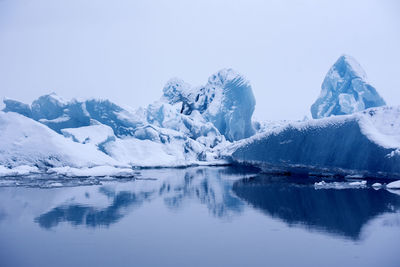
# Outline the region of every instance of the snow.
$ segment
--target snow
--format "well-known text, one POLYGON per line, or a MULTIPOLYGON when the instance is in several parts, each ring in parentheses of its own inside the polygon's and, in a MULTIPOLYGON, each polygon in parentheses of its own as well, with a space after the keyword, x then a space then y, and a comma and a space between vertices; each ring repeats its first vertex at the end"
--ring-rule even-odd
POLYGON ((392 182, 386 185, 386 188, 391 189, 400 189, 400 180, 398 180, 393 182, 392 182))
POLYGON ((372 108, 352 115, 340 116, 302 122, 290 123, 280 128, 256 135, 236 145, 232 157, 235 162, 258 165, 266 167, 271 166, 285 168, 290 167, 322 170, 331 169, 338 172, 351 173, 357 172, 387 177, 391 175, 400 175, 400 153, 398 153, 400 146, 400 133, 399 129, 400 107, 382 107, 372 108))
POLYGON ((319 118, 328 117, 334 115, 341 115, 354 113, 368 108, 381 106, 385 105, 385 102, 375 89, 366 81, 367 77, 363 69, 355 59, 346 55, 342 55, 335 63, 328 72, 321 86, 321 93, 319 97, 311 107, 311 112, 314 119, 319 118))
POLYGON ((87 167, 101 165, 109 165, 114 166, 121 164, 92 146, 88 146, 74 142, 58 134, 42 124, 19 114, 11 112, 5 113, 0 111, 0 164, 9 167, 15 167, 23 165, 35 166, 40 168, 60 166, 87 167))
POLYGON ((14 168, 8 168, 4 166, 0 165, 0 177, 5 176, 21 176, 30 174, 39 173, 40 172, 38 168, 34 166, 25 165, 21 165, 14 168))
POLYGON ((183 166, 188 165, 184 157, 183 146, 175 145, 167 146, 161 143, 153 142, 149 140, 141 140, 134 138, 117 139, 116 141, 105 144, 105 149, 109 155, 118 161, 130 165, 142 167, 166 167, 183 166))
POLYGON ((80 143, 85 144, 89 143, 97 146, 109 140, 115 139, 114 133, 111 127, 101 124, 97 124, 99 125, 94 125, 75 128, 67 128, 60 130, 65 137, 70 138, 74 141, 80 143))
POLYGON ((86 168, 77 168, 66 166, 64 167, 60 167, 50 168, 46 173, 60 175, 68 177, 102 177, 106 176, 119 177, 133 177, 136 172, 131 168, 119 168, 111 166, 97 166, 89 168, 85 167, 86 168))

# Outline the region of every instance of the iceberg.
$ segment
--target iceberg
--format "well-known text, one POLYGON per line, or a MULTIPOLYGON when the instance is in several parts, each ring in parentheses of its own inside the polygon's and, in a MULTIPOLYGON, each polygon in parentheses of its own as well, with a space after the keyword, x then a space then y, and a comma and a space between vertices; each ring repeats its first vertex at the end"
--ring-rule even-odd
POLYGON ((172 105, 181 104, 180 112, 189 115, 194 111, 198 111, 206 120, 212 123, 227 140, 234 141, 252 136, 255 132, 251 119, 256 103, 249 81, 243 76, 232 69, 223 69, 212 75, 208 80, 208 83, 204 86, 193 88, 182 80, 176 78, 172 79, 164 86, 162 99, 172 105))
POLYGON ((214 165, 236 163, 253 164, 266 169, 302 169, 332 173, 357 174, 361 177, 378 176, 400 176, 400 107, 377 107, 365 109, 370 106, 385 104, 373 88, 365 82, 366 75, 355 61, 347 56, 343 56, 333 66, 324 80, 322 97, 316 102, 318 120, 261 122, 251 121, 256 103, 250 83, 245 77, 231 69, 223 69, 212 75, 204 86, 194 87, 177 78, 169 80, 164 87, 161 99, 144 107, 133 109, 120 106, 108 100, 95 99, 81 100, 65 100, 53 93, 39 97, 31 105, 8 99, 3 100, 5 107, 0 114, 0 176, 15 175, 24 176, 41 172, 69 177, 90 174, 95 177, 109 175, 129 176, 136 167, 174 167, 198 165, 214 165), (325 118, 321 117, 340 114, 344 115, 325 118))
MULTIPOLYGON (((154 103, 145 108, 140 108, 134 111, 123 108, 107 100, 90 100, 80 101, 76 100, 66 101, 54 94, 43 96, 34 101, 31 106, 12 100, 5 100, 6 107, 2 113, 4 127, 9 127, 8 122, 12 121, 17 112, 24 117, 19 116, 18 120, 22 122, 15 126, 15 132, 25 132, 24 123, 28 126, 37 121, 29 133, 29 137, 33 137, 37 150, 33 156, 24 155, 22 146, 16 150, 21 152, 17 155, 9 156, 7 161, 7 152, 3 156, 3 163, 0 159, 0 165, 10 166, 10 161, 14 162, 11 167, 21 164, 37 164, 50 167, 67 166, 77 167, 68 159, 72 158, 65 154, 64 150, 70 151, 74 146, 70 143, 78 143, 91 150, 113 160, 114 165, 121 164, 126 166, 145 167, 168 167, 198 165, 205 161, 210 161, 214 164, 220 161, 213 148, 226 140, 212 123, 207 121, 197 110, 188 115, 181 113, 176 106, 160 101, 154 103), (40 150, 40 146, 46 146, 45 140, 35 140, 38 135, 46 136, 46 134, 58 139, 56 145, 60 148, 57 155, 52 154, 58 149, 48 151, 46 149, 40 150), (56 162, 49 162, 49 158, 57 158, 56 162), (69 142, 61 142, 62 138, 69 142), (37 127, 38 123, 44 127, 37 127), (30 157, 32 161, 26 162, 30 157)), ((94 161, 90 166, 90 155, 87 161, 83 161, 81 167, 102 165, 94 161)), ((4 144, 4 151, 12 148, 4 144)), ((5 136, 12 133, 1 132, 5 136)))
POLYGON ((53 93, 39 97, 29 105, 8 98, 3 101, 5 105, 2 115, 6 124, 19 112, 25 119, 18 117, 19 124, 13 124, 15 128, 20 127, 19 134, 25 132, 24 123, 31 126, 28 138, 38 148, 46 146, 44 140, 38 140, 38 135, 47 136, 57 140, 53 145, 50 141, 49 147, 51 151, 27 148, 29 153, 24 155, 22 146, 18 148, 19 154, 6 156, 10 148, 3 144, 5 153, 0 164, 10 167, 20 164, 39 164, 40 166, 61 167, 65 166, 76 167, 76 162, 71 162, 73 156, 69 154, 76 143, 96 154, 96 158, 102 156, 105 162, 93 161, 91 165, 91 156, 82 161, 82 167, 91 167, 104 164, 144 167, 160 167, 187 166, 195 164, 218 164, 226 161, 220 159, 219 152, 227 141, 239 140, 251 136, 255 133, 251 120, 255 105, 255 101, 250 84, 244 77, 231 69, 224 69, 211 76, 205 86, 194 88, 179 79, 171 79, 164 88, 161 99, 145 107, 134 110, 120 106, 107 100, 90 99, 86 100, 66 100, 53 93), (48 127, 40 127, 32 121, 38 122, 48 127), (56 162, 49 161, 54 158, 56 162))
POLYGON ((321 86, 322 89, 319 97, 311 107, 311 112, 314 119, 332 116, 333 115, 342 115, 349 114, 373 107, 377 107, 386 105, 384 100, 378 93, 374 87, 367 82, 367 75, 355 59, 347 55, 342 55, 335 63, 328 72, 321 86))
POLYGON ((31 106, 21 103, 17 101, 8 99, 3 102, 6 106, 3 111, 8 112, 16 112, 40 122, 57 132, 61 134, 61 130, 67 128, 76 128, 100 123, 110 126, 117 136, 130 135, 132 129, 143 122, 133 114, 119 106, 107 100, 100 100, 92 99, 84 101, 79 101, 75 99, 67 101, 53 93, 39 97, 37 100, 33 101, 31 106))
POLYGON ((376 177, 393 178, 400 175, 400 125, 398 121, 400 114, 400 107, 382 107, 378 108, 372 108, 355 114, 294 123, 290 123, 283 127, 259 134, 245 140, 238 145, 232 154, 234 162, 257 165, 266 170, 281 169, 298 171, 323 170, 327 169, 334 170, 338 173, 363 173, 364 178, 370 175, 376 177))

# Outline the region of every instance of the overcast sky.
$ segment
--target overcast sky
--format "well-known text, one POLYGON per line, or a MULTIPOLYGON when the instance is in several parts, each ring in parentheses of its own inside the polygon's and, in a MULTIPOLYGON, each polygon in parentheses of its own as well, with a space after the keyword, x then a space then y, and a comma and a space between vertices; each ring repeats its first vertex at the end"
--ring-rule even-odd
POLYGON ((39 96, 53 91, 66 98, 107 98, 117 103, 133 107, 144 106, 159 98, 164 84, 170 77, 179 77, 193 85, 204 85, 210 75, 222 68, 231 67, 243 74, 251 81, 257 102, 255 116, 259 119, 300 119, 309 114, 309 107, 319 95, 321 83, 327 71, 341 54, 348 54, 357 59, 366 72, 370 81, 389 104, 400 104, 400 1, 395 0, 323 1, 265 1, 203 0, 199 1, 101 0, 0 0, 0 98, 5 96, 26 102, 30 102, 39 96))

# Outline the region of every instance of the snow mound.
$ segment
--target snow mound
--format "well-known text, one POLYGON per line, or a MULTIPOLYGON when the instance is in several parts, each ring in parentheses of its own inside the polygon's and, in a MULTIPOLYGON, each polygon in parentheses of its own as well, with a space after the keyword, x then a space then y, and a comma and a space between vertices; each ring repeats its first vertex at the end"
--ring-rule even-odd
POLYGON ((252 124, 251 119, 255 106, 255 100, 250 83, 247 79, 232 69, 223 69, 209 77, 207 85, 195 88, 191 88, 188 84, 181 80, 176 78, 168 81, 163 90, 163 94, 162 99, 173 105, 180 103, 181 105, 180 112, 189 116, 194 111, 198 111, 206 120, 212 123, 227 140, 232 141, 238 140, 252 136, 255 132, 252 124))
POLYGON ((0 164, 9 168, 23 165, 34 166, 42 168, 61 166, 88 167, 102 165, 121 165, 117 162, 94 147, 81 144, 72 141, 58 134, 47 127, 33 120, 19 114, 11 112, 5 113, 0 111, 0 164))
POLYGON ((39 169, 37 167, 33 166, 24 165, 18 166, 14 168, 8 168, 4 166, 0 165, 0 177, 9 176, 23 176, 32 174, 39 173, 39 169))
POLYGON ((377 176, 400 175, 400 107, 382 107, 373 108, 351 115, 334 117, 289 124, 278 129, 249 138, 238 145, 232 155, 233 160, 240 163, 253 164, 268 167, 288 168, 286 167, 317 169, 333 169, 340 172, 363 172, 377 176))
POLYGON ((368 108, 386 105, 384 100, 377 92, 375 88, 366 81, 367 77, 364 71, 355 59, 343 54, 329 70, 321 86, 322 89, 319 97, 311 107, 311 111, 313 119, 327 117, 334 115, 341 115, 354 113, 368 108))
POLYGON ((115 140, 114 132, 111 127, 101 124, 97 124, 99 125, 94 125, 75 128, 69 128, 61 129, 62 134, 66 137, 71 139, 76 142, 84 144, 92 144, 98 146, 108 141, 115 140))

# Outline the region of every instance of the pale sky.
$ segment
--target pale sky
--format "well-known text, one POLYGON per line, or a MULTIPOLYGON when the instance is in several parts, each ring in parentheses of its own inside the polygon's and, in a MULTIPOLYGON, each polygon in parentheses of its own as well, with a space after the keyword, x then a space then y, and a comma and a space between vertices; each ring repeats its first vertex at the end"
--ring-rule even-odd
POLYGON ((321 83, 327 71, 341 54, 349 54, 359 62, 366 72, 370 82, 390 105, 400 105, 400 1, 395 0, 323 1, 309 1, 203 0, 199 1, 101 0, 0 0, 0 98, 8 97, 29 103, 39 96, 53 91, 65 98, 107 98, 116 103, 133 107, 144 106, 159 99, 164 85, 169 78, 178 77, 195 86, 205 84, 210 75, 222 68, 231 67, 246 76, 251 82, 257 103, 255 117, 261 120, 270 119, 300 119, 309 114, 309 107, 319 95, 321 83))

